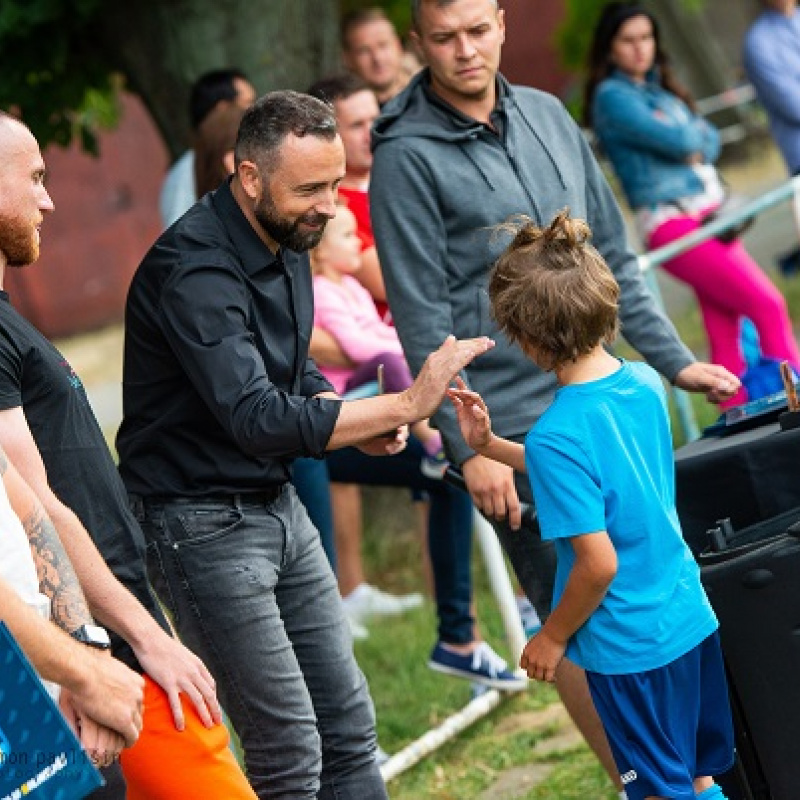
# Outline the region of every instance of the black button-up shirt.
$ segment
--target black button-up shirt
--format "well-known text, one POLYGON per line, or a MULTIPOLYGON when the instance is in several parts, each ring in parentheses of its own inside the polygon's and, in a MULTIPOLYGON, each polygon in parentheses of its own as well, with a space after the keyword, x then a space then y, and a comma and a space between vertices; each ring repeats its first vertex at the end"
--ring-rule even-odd
POLYGON ((124 418, 117 440, 121 473, 129 492, 147 496, 186 496, 263 491, 285 483, 292 458, 323 455, 341 409, 341 401, 313 396, 332 388, 307 355, 313 319, 312 283, 307 255, 282 249, 276 256, 262 242, 238 206, 227 183, 200 201, 158 239, 139 267, 131 285, 126 306, 123 393, 124 418))

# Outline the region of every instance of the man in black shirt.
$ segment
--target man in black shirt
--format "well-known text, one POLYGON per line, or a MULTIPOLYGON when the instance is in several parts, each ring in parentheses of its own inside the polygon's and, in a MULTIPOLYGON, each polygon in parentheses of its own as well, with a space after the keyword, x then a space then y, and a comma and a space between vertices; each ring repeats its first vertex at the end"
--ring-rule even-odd
POLYGON ((242 741, 249 778, 261 798, 386 798, 385 789, 375 762, 374 712, 364 678, 355 662, 335 580, 314 529, 288 480, 291 459, 353 444, 375 454, 396 452, 404 445, 405 423, 426 417, 438 406, 453 375, 492 343, 487 339, 447 342, 429 358, 414 385, 402 393, 343 403, 307 356, 313 317, 311 277, 306 251, 320 241, 326 222, 335 215, 336 190, 344 174, 344 152, 332 108, 312 96, 276 91, 261 98, 243 117, 235 150, 236 171, 231 181, 201 200, 155 242, 134 276, 127 303, 124 382, 124 420, 118 438, 120 469, 153 551, 153 580, 186 642, 205 658, 218 682, 222 701, 242 741))
POLYGON ((33 264, 39 256, 39 232, 44 216, 54 208, 44 186, 45 166, 36 140, 24 125, 0 111, 0 446, 38 497, 52 521, 77 574, 93 616, 120 636, 112 636, 113 655, 145 676, 144 727, 137 745, 123 754, 123 767, 131 795, 156 800, 174 800, 182 770, 160 768, 154 772, 150 754, 157 751, 163 763, 180 763, 190 758, 213 796, 246 800, 254 796, 226 745, 226 738, 212 678, 201 661, 169 633, 169 626, 147 582, 142 533, 128 507, 127 495, 78 377, 55 347, 11 306, 8 294, 1 289, 5 269, 33 264))

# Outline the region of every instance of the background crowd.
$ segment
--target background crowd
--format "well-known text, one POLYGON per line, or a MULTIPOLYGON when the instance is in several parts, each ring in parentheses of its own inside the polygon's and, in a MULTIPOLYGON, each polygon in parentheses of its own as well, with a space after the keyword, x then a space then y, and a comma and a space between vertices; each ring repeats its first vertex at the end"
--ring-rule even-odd
MULTIPOLYGON (((527 479, 470 447, 443 392, 458 371, 486 399, 497 433, 518 445, 553 400, 557 383, 493 325, 486 293, 488 271, 508 242, 491 236, 492 228, 521 212, 546 223, 565 207, 590 225, 594 243, 618 282, 623 336, 669 383, 726 405, 749 399, 740 332, 743 319, 753 322, 764 357, 800 368, 800 355, 784 298, 737 238, 713 239, 664 265, 696 292, 708 336, 710 364, 695 360, 647 289, 630 248, 620 208, 582 131, 552 95, 509 84, 498 70, 505 32, 503 13, 492 0, 413 1, 409 50, 381 9, 345 16, 340 37, 346 73, 319 77, 306 95, 275 91, 261 100, 244 71, 228 67, 199 76, 190 95, 191 148, 173 164, 164 182, 160 205, 165 229, 136 272, 126 310, 125 416, 118 440, 121 481, 78 379, 44 337, 3 298, 0 353, 0 444, 7 455, 8 535, 19 542, 18 516, 34 552, 7 549, 2 614, 43 677, 63 685, 61 703, 109 780, 99 796, 134 798, 193 796, 186 780, 217 797, 384 797, 370 692, 352 654, 352 638, 367 638, 370 619, 418 607, 422 594, 392 595, 366 581, 363 563, 361 485, 402 487, 419 507, 425 558, 419 567, 436 602, 438 630, 431 634, 430 668, 480 685, 518 692, 527 686, 479 633, 471 575, 472 503, 492 521, 517 576, 521 619, 530 636, 550 617, 555 577, 555 549, 521 513, 521 502, 535 502, 527 479), (84 646, 111 650, 119 660, 68 656, 76 644, 28 612, 46 594, 54 622, 84 646), (243 745, 244 772, 229 751, 216 691, 243 745), (442 479, 449 463, 462 470, 467 493, 442 479), (34 504, 39 526, 25 523, 31 513, 17 494, 34 504), (32 528, 46 531, 48 544, 37 549, 32 528), (181 767, 165 776, 165 753, 181 767), (98 686, 115 701, 98 704, 98 686)), ((652 13, 635 3, 611 3, 599 21, 589 58, 584 113, 619 180, 644 242, 655 248, 696 229, 724 205, 725 187, 714 167, 720 139, 675 77, 652 13)), ((2 271, 38 260, 40 228, 53 210, 37 142, 24 125, 0 116, 2 271)), ((795 2, 766 2, 745 43, 746 65, 794 175, 793 95, 772 85, 784 72, 764 53, 766 32, 794 53, 800 34, 795 2)), ((624 789, 580 667, 564 659, 555 684, 562 700, 620 793, 624 789)))

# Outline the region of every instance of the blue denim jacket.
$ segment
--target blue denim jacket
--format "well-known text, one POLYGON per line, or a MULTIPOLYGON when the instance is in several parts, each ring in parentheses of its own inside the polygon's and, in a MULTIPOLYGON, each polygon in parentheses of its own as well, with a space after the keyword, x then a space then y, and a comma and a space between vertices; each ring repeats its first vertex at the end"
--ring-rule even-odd
POLYGON ((662 88, 657 81, 657 73, 653 69, 644 84, 636 84, 618 70, 599 84, 593 103, 594 130, 620 181, 629 203, 633 209, 689 197, 703 192, 703 184, 686 160, 690 154, 701 151, 707 164, 713 162, 719 154, 719 137, 715 128, 691 111, 678 97, 662 88))

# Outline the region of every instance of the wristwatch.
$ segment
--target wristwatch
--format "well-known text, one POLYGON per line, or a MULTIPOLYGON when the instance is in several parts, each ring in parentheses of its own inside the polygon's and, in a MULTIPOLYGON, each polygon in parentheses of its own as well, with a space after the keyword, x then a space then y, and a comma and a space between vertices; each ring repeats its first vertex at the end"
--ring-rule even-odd
POLYGON ((72 632, 71 636, 77 641, 92 647, 103 650, 108 650, 111 646, 110 638, 107 631, 102 627, 91 624, 84 624, 72 632))

